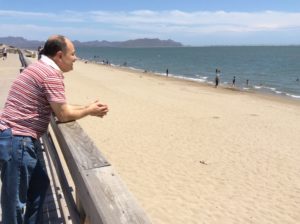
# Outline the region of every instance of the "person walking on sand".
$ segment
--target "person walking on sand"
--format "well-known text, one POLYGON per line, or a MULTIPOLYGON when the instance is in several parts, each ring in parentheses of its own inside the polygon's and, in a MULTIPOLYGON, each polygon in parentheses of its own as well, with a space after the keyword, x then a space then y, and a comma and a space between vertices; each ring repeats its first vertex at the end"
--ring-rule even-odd
POLYGON ((13 83, 10 90, 3 110, 0 114, 0 163, 2 187, 1 192, 2 224, 33 224, 42 223, 42 207, 49 184, 49 178, 40 161, 38 156, 41 152, 41 148, 39 139, 47 130, 51 114, 54 112, 60 122, 64 122, 79 119, 89 115, 101 118, 107 114, 108 110, 108 106, 97 101, 85 106, 74 106, 67 103, 65 93, 64 78, 63 73, 71 71, 76 58, 74 44, 67 38, 60 35, 55 35, 50 37, 46 42, 43 49, 41 59, 32 64, 21 73, 13 83))
POLYGON ((169 72, 167 68, 166 71, 166 77, 168 77, 169 72))

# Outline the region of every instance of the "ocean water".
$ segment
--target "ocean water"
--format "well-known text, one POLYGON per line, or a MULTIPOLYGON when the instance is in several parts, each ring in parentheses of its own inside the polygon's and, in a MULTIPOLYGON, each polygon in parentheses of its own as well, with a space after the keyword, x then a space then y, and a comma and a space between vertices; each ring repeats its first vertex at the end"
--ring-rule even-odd
POLYGON ((300 99, 300 46, 217 46, 215 47, 192 47, 170 48, 106 48, 84 47, 77 48, 77 56, 83 59, 99 62, 100 63, 108 61, 112 66, 125 66, 134 69, 152 72, 164 76, 167 68, 169 72, 169 76, 175 76, 180 78, 189 79, 199 82, 214 83, 216 67, 221 71, 220 82, 222 86, 231 86, 233 77, 236 76, 236 83, 235 87, 247 91, 258 91, 300 99), (249 80, 248 85, 245 80, 249 80))

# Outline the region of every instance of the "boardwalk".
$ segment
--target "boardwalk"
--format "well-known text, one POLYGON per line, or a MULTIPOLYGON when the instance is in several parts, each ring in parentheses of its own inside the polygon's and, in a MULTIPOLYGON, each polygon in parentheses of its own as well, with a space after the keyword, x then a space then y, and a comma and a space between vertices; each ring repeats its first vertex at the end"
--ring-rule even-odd
MULTIPOLYGON (((55 171, 53 171, 49 158, 45 152, 43 152, 42 155, 44 159, 46 168, 47 168, 48 174, 51 180, 51 186, 48 190, 47 197, 45 201, 44 208, 44 217, 43 224, 48 224, 72 223, 72 222, 63 218, 61 206, 63 198, 61 193, 60 187, 53 184, 55 176, 55 171)), ((19 54, 9 54, 7 60, 3 60, 0 57, 0 110, 3 108, 9 89, 13 81, 19 73, 21 67, 21 63, 19 59, 19 54)), ((1 208, 0 210, 0 216, 1 214, 1 208)))

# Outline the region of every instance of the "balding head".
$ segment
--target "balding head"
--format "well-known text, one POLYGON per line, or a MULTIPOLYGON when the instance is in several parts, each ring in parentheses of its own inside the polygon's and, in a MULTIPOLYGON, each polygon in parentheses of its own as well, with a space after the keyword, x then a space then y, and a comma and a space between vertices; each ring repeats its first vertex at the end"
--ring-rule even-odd
POLYGON ((66 53, 67 47, 66 39, 64 36, 60 35, 52 35, 54 36, 50 36, 46 42, 42 51, 42 54, 47 56, 51 58, 55 56, 58 51, 63 51, 61 52, 66 53))
POLYGON ((71 41, 67 38, 61 35, 54 35, 49 37, 44 46, 44 49, 42 50, 42 54, 52 59, 58 66, 63 72, 67 72, 73 69, 73 63, 74 63, 76 59, 74 46, 71 41))

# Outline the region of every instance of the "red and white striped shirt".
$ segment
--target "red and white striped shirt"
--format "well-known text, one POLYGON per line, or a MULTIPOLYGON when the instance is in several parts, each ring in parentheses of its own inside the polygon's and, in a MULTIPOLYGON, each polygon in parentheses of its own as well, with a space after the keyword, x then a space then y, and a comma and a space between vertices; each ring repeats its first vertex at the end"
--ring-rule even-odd
POLYGON ((12 128, 13 135, 30 136, 37 139, 46 132, 49 123, 52 110, 49 103, 51 102, 62 103, 66 103, 65 90, 63 79, 64 79, 62 71, 60 71, 58 67, 51 59, 46 57, 43 54, 43 58, 37 62, 30 65, 19 75, 12 85, 3 110, 0 114, 0 129, 3 130, 8 128, 12 128))

